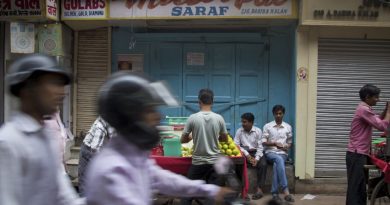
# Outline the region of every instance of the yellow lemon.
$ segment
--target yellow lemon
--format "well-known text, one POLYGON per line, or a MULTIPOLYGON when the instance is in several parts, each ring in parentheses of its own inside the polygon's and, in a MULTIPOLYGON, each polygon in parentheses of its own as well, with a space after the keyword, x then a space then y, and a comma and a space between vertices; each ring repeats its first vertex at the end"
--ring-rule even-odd
POLYGON ((224 152, 229 156, 231 156, 232 152, 232 150, 230 149, 228 149, 224 152))
POLYGON ((235 150, 236 146, 234 143, 230 143, 232 144, 229 144, 229 148, 233 150, 234 148, 235 150))

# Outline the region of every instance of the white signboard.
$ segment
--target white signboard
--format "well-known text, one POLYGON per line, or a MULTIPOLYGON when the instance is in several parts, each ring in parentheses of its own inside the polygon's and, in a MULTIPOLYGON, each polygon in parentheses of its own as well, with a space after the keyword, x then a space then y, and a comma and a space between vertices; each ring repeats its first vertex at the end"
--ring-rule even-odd
POLYGON ((62 15, 64 20, 101 19, 107 18, 112 19, 153 19, 186 18, 204 18, 208 19, 213 18, 292 18, 297 18, 297 0, 179 0, 144 0, 140 1, 132 0, 79 0, 62 0, 62 15), (105 10, 109 8, 109 15, 105 10))
POLYGON ((187 65, 192 66, 204 66, 205 62, 205 57, 204 53, 189 52, 188 54, 187 52, 187 65))
POLYGON ((11 40, 11 53, 34 53, 35 43, 35 37, 34 39, 35 33, 34 28, 34 24, 30 23, 22 23, 12 22, 10 26, 11 40))
POLYGON ((58 20, 58 14, 59 10, 56 8, 58 8, 57 5, 57 0, 46 0, 46 14, 47 18, 54 20, 58 20))
POLYGON ((177 17, 191 18, 195 17, 210 18, 223 17, 227 18, 242 17, 291 17, 296 14, 293 11, 293 0, 244 0, 188 0, 178 1, 158 0, 152 1, 112 0, 110 4, 110 18, 162 18, 166 17, 179 18, 177 17))
POLYGON ((108 0, 62 0, 62 19, 67 20, 76 20, 97 19, 105 19, 107 18, 107 14, 108 0))

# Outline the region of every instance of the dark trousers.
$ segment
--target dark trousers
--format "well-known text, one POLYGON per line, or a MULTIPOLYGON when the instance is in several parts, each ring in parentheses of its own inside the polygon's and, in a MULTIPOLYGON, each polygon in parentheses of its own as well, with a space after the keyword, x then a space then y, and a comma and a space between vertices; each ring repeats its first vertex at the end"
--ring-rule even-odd
POLYGON ((368 161, 368 156, 361 154, 347 151, 346 156, 347 174, 348 184, 346 201, 346 205, 366 205, 367 201, 367 195, 366 188, 368 173, 363 166, 366 165, 368 161))
MULTIPOLYGON (((215 184, 221 186, 223 185, 223 181, 218 176, 215 171, 212 164, 204 164, 202 165, 191 165, 188 172, 187 177, 188 178, 192 180, 205 180, 207 184, 215 184)), ((185 198, 181 199, 181 205, 191 205, 192 203, 193 198, 185 198)), ((210 205, 215 204, 215 201, 212 199, 206 199, 204 204, 206 205, 210 205)))
MULTIPOLYGON (((258 188, 263 188, 265 184, 267 169, 267 160, 264 154, 260 159, 255 168, 256 168, 257 172, 257 184, 258 188)), ((256 151, 248 150, 248 153, 253 157, 255 157, 256 151)), ((251 167, 253 167, 249 162, 248 161, 248 166, 251 167)))
POLYGON ((78 185, 80 197, 81 196, 85 197, 85 188, 86 184, 85 181, 86 181, 85 177, 88 165, 93 156, 94 156, 95 152, 90 148, 84 144, 82 144, 80 150, 79 160, 78 171, 78 179, 79 187, 78 185))

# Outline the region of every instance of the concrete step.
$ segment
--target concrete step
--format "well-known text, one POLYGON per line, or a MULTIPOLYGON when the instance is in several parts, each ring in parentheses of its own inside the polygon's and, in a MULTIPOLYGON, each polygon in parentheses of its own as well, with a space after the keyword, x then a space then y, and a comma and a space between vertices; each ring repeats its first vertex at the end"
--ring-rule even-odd
POLYGON ((71 177, 76 178, 78 175, 78 169, 79 159, 71 159, 66 161, 66 170, 67 172, 71 177))
POLYGON ((71 157, 69 158, 74 159, 78 159, 79 157, 80 150, 80 146, 73 146, 74 147, 71 147, 70 151, 71 153, 71 157))
MULTIPOLYGON (((254 194, 257 190, 257 169, 252 167, 248 166, 247 173, 248 171, 248 178, 249 186, 248 193, 254 194)), ((293 193, 294 193, 295 189, 294 165, 286 164, 285 167, 286 174, 288 182, 289 191, 293 193)), ((265 185, 262 189, 266 193, 270 193, 271 188, 272 184, 273 170, 273 165, 268 165, 267 170, 265 185)))

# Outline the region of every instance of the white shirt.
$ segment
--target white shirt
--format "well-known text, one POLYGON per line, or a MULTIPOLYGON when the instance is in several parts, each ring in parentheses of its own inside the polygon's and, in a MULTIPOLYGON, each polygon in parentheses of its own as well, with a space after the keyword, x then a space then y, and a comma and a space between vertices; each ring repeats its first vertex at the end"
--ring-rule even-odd
MULTIPOLYGON (((277 125, 275 121, 273 121, 266 124, 263 129, 263 136, 262 141, 265 142, 276 142, 280 143, 284 145, 291 144, 292 142, 292 129, 290 125, 288 123, 282 122, 280 126, 277 125)), ((265 149, 265 153, 273 152, 279 154, 286 154, 287 156, 287 152, 283 150, 279 149, 275 146, 267 146, 265 149)))
POLYGON ((242 127, 237 130, 234 140, 235 144, 239 146, 241 151, 243 152, 245 156, 249 155, 248 151, 243 147, 247 147, 250 150, 256 150, 255 160, 259 160, 263 155, 262 134, 262 132, 260 128, 253 126, 252 125, 252 129, 249 132, 245 131, 242 127))
POLYGON ((35 119, 24 113, 18 112, 12 117, 10 122, 6 123, 0 130, 0 205, 69 205, 82 204, 72 187, 68 178, 61 172, 59 159, 57 155, 59 152, 54 150, 58 148, 57 141, 54 136, 50 137, 46 134, 46 130, 35 119))

